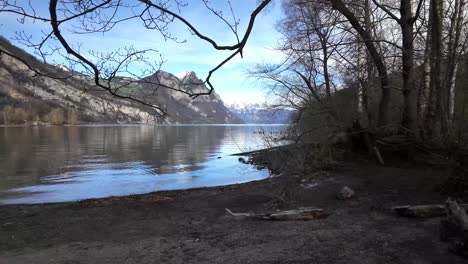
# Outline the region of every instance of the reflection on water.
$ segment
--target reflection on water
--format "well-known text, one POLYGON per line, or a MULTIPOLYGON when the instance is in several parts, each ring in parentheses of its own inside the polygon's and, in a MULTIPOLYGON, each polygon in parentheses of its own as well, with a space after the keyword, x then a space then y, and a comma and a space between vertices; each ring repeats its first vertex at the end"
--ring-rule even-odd
POLYGON ((269 131, 278 131, 285 128, 281 126, 223 126, 194 125, 184 126, 142 126, 88 126, 66 127, 0 127, 0 203, 35 203, 73 201, 82 199, 145 193, 160 190, 169 190, 224 185, 262 179, 269 176, 266 170, 259 171, 252 167, 238 163, 237 158, 229 155, 241 151, 262 148, 262 135, 253 132, 262 129, 269 131))

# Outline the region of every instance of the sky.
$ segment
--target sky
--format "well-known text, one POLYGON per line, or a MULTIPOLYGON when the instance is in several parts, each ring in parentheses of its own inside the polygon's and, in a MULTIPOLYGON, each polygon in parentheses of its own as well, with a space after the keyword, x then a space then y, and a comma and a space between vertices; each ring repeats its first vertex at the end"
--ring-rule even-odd
MULTIPOLYGON (((147 48, 155 49, 160 53, 152 55, 158 60, 160 54, 165 61, 162 70, 175 74, 185 71, 194 71, 200 79, 205 79, 209 71, 230 54, 229 52, 217 51, 208 43, 192 35, 185 25, 176 22, 170 25, 171 34, 181 40, 186 40, 186 43, 177 43, 171 40, 166 41, 158 32, 145 29, 140 20, 132 20, 120 24, 109 33, 81 34, 73 34, 66 30, 66 24, 62 32, 69 42, 81 46, 82 51, 92 50, 102 52, 109 52, 124 46, 132 45, 136 48, 146 49, 147 48)), ((246 75, 246 71, 261 62, 272 63, 279 63, 283 58, 282 54, 274 50, 281 35, 276 31, 275 26, 281 15, 280 4, 274 1, 267 9, 258 16, 253 30, 244 50, 244 58, 236 57, 213 75, 212 80, 216 93, 220 95, 224 102, 229 104, 238 103, 261 103, 265 102, 266 89, 258 82, 246 75)), ((203 4, 201 0, 186 1, 187 5, 180 10, 181 14, 202 33, 210 37, 222 45, 231 45, 236 43, 235 38, 228 26, 210 12, 203 4)), ((41 31, 47 32, 51 29, 47 23, 27 21, 23 25, 17 21, 17 17, 12 14, 1 14, 0 19, 0 34, 10 39, 13 43, 19 45, 13 39, 15 32, 22 31, 36 38, 40 36, 41 31)), ((239 29, 240 36, 242 37, 250 17, 250 13, 260 1, 248 0, 236 0, 231 2, 236 18, 240 20, 239 29)), ((222 10, 228 20, 232 17, 227 0, 212 0, 212 6, 217 10, 222 10)), ((49 1, 32 1, 37 12, 48 17, 47 6, 49 1)), ((52 58, 54 63, 60 63, 59 58, 52 58)), ((19 3, 27 3, 27 0, 20 0, 19 3)), ((27 50, 24 46, 18 45, 27 50)))

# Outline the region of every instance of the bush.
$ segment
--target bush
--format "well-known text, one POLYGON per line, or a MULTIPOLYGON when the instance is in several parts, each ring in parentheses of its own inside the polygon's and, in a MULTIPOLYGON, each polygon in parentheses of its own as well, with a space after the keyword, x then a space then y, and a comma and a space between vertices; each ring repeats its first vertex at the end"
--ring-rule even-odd
POLYGON ((72 108, 68 110, 68 119, 67 117, 68 124, 72 125, 76 125, 78 122, 78 115, 76 110, 72 108))
POLYGON ((12 118, 14 124, 23 124, 27 123, 29 115, 28 115, 27 111, 22 108, 15 108, 13 112, 12 118))
POLYGON ((46 119, 45 121, 53 125, 63 125, 65 122, 65 115, 63 110, 61 109, 53 109, 52 111, 47 114, 46 119))
POLYGON ((21 108, 15 108, 11 106, 6 106, 1 110, 2 123, 8 125, 12 125, 25 124, 28 120, 30 115, 28 113, 25 109, 21 108))

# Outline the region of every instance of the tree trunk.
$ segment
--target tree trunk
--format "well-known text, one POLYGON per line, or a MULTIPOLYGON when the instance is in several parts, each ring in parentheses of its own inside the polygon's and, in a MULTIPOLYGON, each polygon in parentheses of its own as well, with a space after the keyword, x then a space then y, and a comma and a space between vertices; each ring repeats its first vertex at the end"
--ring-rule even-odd
POLYGON ((437 141, 440 145, 442 143, 441 139, 444 138, 444 131, 445 127, 443 123, 444 109, 443 104, 445 96, 442 90, 441 75, 442 51, 442 30, 443 8, 443 0, 431 0, 430 13, 430 22, 429 20, 431 38, 430 57, 430 82, 428 106, 426 113, 426 129, 427 137, 433 141, 437 141))
POLYGON ((372 37, 368 30, 364 28, 356 17, 344 3, 342 0, 329 0, 332 6, 332 8, 340 12, 348 21, 357 32, 363 40, 369 53, 373 60, 377 70, 379 76, 382 93, 379 104, 378 121, 378 126, 384 126, 388 124, 388 113, 391 100, 390 98, 391 94, 390 92, 388 75, 386 66, 382 57, 379 53, 375 45, 375 41, 372 37))
POLYGON ((399 22, 402 32, 402 74, 403 88, 404 106, 402 122, 402 126, 410 131, 414 136, 418 136, 417 129, 417 110, 415 102, 417 92, 413 84, 414 48, 413 41, 414 36, 413 29, 414 21, 412 11, 412 5, 411 1, 405 0, 401 0, 400 11, 401 17, 399 22))
POLYGON ((449 37, 447 57, 448 68, 444 84, 447 93, 446 96, 447 102, 445 103, 448 108, 447 111, 447 118, 450 131, 452 127, 452 122, 454 117, 455 93, 455 85, 457 72, 459 63, 458 56, 460 56, 459 52, 460 44, 460 39, 462 31, 462 25, 464 20, 465 6, 465 0, 455 0, 453 14, 451 19, 451 23, 449 33, 449 37))
POLYGON ((429 127, 430 121, 428 120, 430 108, 433 104, 430 101, 432 97, 430 81, 430 68, 431 38, 431 33, 429 29, 426 37, 422 68, 423 74, 422 78, 420 82, 420 87, 418 93, 418 104, 417 102, 418 110, 419 120, 423 121, 419 124, 420 128, 420 135, 423 139, 427 135, 426 131, 431 128, 429 127))
MULTIPOLYGON (((365 53, 366 73, 365 72, 367 81, 365 81, 362 87, 363 91, 362 92, 362 100, 363 108, 365 111, 367 118, 368 127, 375 128, 375 123, 370 112, 369 107, 369 97, 370 81, 374 75, 373 68, 373 63, 370 55, 367 49, 365 53)), ((369 0, 365 0, 365 10, 364 19, 365 27, 366 31, 371 32, 370 9, 370 5, 369 0)))

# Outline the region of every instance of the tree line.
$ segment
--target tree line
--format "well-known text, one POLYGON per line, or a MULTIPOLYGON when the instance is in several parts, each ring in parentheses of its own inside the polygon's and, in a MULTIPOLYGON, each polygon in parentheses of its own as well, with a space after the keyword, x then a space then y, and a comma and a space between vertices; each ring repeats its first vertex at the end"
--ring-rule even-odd
POLYGON ((284 16, 278 24, 278 29, 282 34, 282 39, 277 49, 287 55, 282 64, 260 64, 250 73, 268 84, 273 94, 279 98, 278 102, 301 110, 299 120, 307 119, 307 112, 320 117, 311 120, 326 126, 340 126, 341 111, 351 111, 353 99, 359 112, 358 119, 362 126, 376 133, 391 134, 401 134, 438 146, 460 143, 468 128, 463 123, 468 120, 465 113, 467 106, 465 100, 468 89, 464 77, 468 72, 466 49, 468 38, 467 0, 360 0, 356 1, 338 0, 291 0, 282 2, 284 16), (355 98, 340 105, 337 95, 347 88, 355 88, 355 98))

